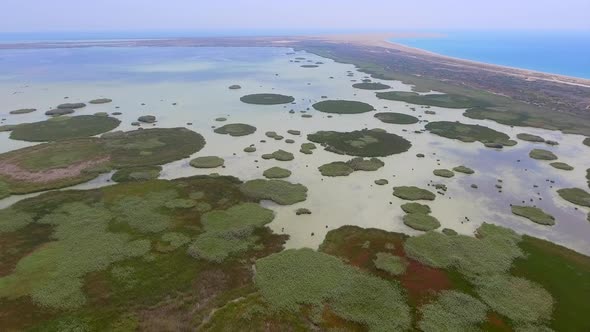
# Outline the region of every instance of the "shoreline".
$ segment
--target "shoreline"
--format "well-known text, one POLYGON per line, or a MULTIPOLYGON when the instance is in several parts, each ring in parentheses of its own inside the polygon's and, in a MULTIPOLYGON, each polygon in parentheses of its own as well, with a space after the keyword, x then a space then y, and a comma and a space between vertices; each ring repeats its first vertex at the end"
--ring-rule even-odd
MULTIPOLYGON (((136 47, 149 46, 153 47, 164 46, 190 47, 199 46, 215 46, 211 45, 195 45, 189 41, 201 42, 206 41, 232 41, 245 42, 250 41, 271 43, 266 46, 285 47, 290 47, 289 44, 308 41, 322 41, 330 43, 349 44, 378 47, 399 51, 418 56, 426 57, 460 65, 472 67, 478 67, 489 71, 515 75, 530 80, 537 79, 571 85, 590 88, 590 79, 586 78, 546 72, 479 61, 446 55, 392 41, 389 39, 402 38, 428 38, 442 35, 435 33, 372 33, 368 34, 340 34, 318 35, 282 36, 256 36, 198 37, 166 38, 136 38, 89 40, 37 41, 29 41, 0 43, 0 50, 11 49, 73 48, 80 47, 136 47)), ((234 45, 234 47, 245 46, 247 45, 234 45)))
POLYGON ((381 79, 401 81, 425 89, 483 100, 492 105, 496 111, 507 111, 515 121, 512 125, 536 127, 590 136, 590 80, 562 75, 484 63, 446 56, 388 41, 394 38, 407 37, 426 37, 434 34, 404 33, 372 33, 370 34, 342 34, 295 36, 220 37, 97 41, 21 43, 0 44, 0 51, 4 49, 42 49, 108 47, 279 47, 305 51, 340 62, 353 64, 361 71, 381 79))
MULTIPOLYGON (((455 57, 405 45, 389 40, 395 38, 400 38, 399 34, 372 34, 370 35, 358 35, 358 37, 347 35, 341 35, 343 38, 334 37, 337 35, 319 36, 310 38, 325 38, 326 41, 340 42, 345 41, 360 45, 381 47, 426 57, 430 57, 446 61, 459 63, 471 66, 477 66, 492 71, 497 71, 506 73, 511 72, 520 76, 526 76, 530 79, 535 78, 550 81, 590 88, 590 79, 585 78, 545 72, 522 68, 502 65, 455 57)), ((405 35, 401 37, 429 37, 437 35, 435 34, 415 34, 405 35)))

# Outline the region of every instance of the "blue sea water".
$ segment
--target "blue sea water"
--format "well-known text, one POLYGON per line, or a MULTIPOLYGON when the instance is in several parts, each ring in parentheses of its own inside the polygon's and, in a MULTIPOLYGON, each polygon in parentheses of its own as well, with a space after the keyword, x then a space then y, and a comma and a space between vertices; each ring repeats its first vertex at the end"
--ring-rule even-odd
POLYGON ((536 32, 511 31, 501 32, 479 32, 441 32, 442 37, 424 38, 402 38, 392 40, 393 42, 449 56, 481 62, 563 75, 585 78, 590 78, 590 31, 536 32))

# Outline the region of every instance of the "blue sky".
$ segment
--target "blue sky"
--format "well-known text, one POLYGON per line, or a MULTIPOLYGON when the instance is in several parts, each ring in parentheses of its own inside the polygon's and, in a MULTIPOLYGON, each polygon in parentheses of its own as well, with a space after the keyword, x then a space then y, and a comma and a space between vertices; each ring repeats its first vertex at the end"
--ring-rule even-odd
POLYGON ((465 29, 489 30, 502 29, 565 30, 590 30, 590 0, 417 0, 334 0, 328 1, 312 0, 134 0, 1 0, 0 32, 79 31, 135 31, 148 30, 152 31, 175 30, 283 30, 287 31, 342 30, 412 30, 465 29))

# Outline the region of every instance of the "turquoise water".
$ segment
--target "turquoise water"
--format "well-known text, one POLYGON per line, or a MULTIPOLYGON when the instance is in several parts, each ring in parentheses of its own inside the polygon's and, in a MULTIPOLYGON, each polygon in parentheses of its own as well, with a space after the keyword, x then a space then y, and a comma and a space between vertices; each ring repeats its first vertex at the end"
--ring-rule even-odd
POLYGON ((590 31, 586 32, 445 32, 442 37, 432 38, 408 38, 391 40, 394 42, 449 56, 482 62, 577 77, 590 78, 590 31))

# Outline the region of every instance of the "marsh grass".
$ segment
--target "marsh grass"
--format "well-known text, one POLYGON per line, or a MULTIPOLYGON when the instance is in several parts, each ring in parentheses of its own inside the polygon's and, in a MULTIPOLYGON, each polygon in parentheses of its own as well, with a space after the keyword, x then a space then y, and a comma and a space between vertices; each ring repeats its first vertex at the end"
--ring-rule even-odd
POLYGON ((286 178, 290 176, 292 174, 290 170, 278 167, 273 167, 268 169, 263 172, 263 176, 270 179, 277 178, 286 178))
POLYGON ((590 207, 590 194, 584 190, 579 188, 567 188, 563 189, 560 189, 557 191, 560 196, 568 202, 582 206, 590 207))
POLYGON ((525 255, 518 246, 520 239, 513 231, 489 224, 484 223, 478 230, 479 238, 461 235, 449 236, 436 232, 429 232, 420 236, 409 238, 404 246, 407 255, 412 258, 432 267, 449 269, 454 268, 467 277, 472 278, 494 274, 505 273, 509 270, 514 260, 525 255))
POLYGON ((327 113, 338 114, 353 114, 364 113, 369 112, 374 110, 374 107, 372 105, 365 103, 356 101, 342 100, 326 100, 319 102, 312 105, 313 108, 321 112, 327 113))
POLYGON ((400 186, 393 188, 393 195, 401 199, 414 201, 415 200, 433 200, 437 197, 435 194, 425 189, 420 188, 413 186, 400 186))
POLYGON ((288 96, 279 94, 265 93, 259 94, 253 94, 244 96, 239 99, 243 102, 249 104, 264 105, 274 105, 291 103, 295 100, 292 96, 288 96))
POLYGON ((256 131, 256 127, 247 124, 239 123, 232 124, 228 124, 214 129, 214 132, 220 134, 227 134, 231 136, 236 137, 244 136, 252 134, 256 131))
POLYGON ((484 302, 497 312, 509 318, 516 323, 541 323, 550 321, 552 315, 554 302, 552 296, 547 291, 537 284, 525 279, 517 277, 502 275, 493 275, 491 276, 483 276, 477 283, 476 291, 481 297, 484 302))
POLYGON ((424 105, 448 108, 467 108, 480 106, 481 107, 492 106, 489 102, 482 100, 473 98, 466 96, 454 94, 431 94, 421 95, 415 92, 393 91, 381 92, 376 93, 376 96, 381 99, 400 101, 420 105, 424 105))
POLYGON ((86 297, 82 291, 82 278, 90 272, 103 270, 112 263, 145 254, 150 248, 150 241, 142 240, 131 241, 129 235, 110 233, 106 230, 113 215, 103 207, 91 206, 81 203, 69 203, 40 219, 39 223, 52 225, 56 228, 53 234, 54 241, 19 261, 15 270, 12 274, 0 278, 0 296, 14 298, 26 295, 30 295, 33 301, 41 306, 59 309, 70 309, 82 306, 86 301, 86 297), (51 277, 46 277, 49 272, 51 277))
POLYGON ((385 123, 392 124, 401 124, 403 125, 419 123, 419 119, 413 116, 401 113, 384 112, 382 113, 378 113, 374 115, 374 117, 385 123))
POLYGON ((159 177, 161 172, 162 168, 161 166, 145 166, 143 167, 138 167, 126 168, 116 171, 111 178, 114 181, 120 183, 124 182, 139 181, 143 181, 155 179, 159 177))
POLYGON ((253 232, 257 228, 263 227, 274 219, 274 213, 270 210, 263 208, 255 203, 245 203, 231 207, 226 210, 214 210, 203 215, 201 222, 204 232, 197 237, 190 245, 187 252, 194 257, 203 259, 217 263, 220 263, 232 254, 243 252, 254 246, 258 238, 253 232))
POLYGON ((379 157, 402 153, 407 151, 411 147, 411 143, 402 137, 397 135, 378 130, 372 130, 364 129, 359 131, 346 132, 326 131, 320 131, 307 136, 308 140, 320 144, 328 151, 336 153, 362 157, 379 157))
POLYGON ((262 199, 271 200, 280 205, 289 205, 306 200, 307 196, 307 188, 301 184, 295 184, 282 180, 271 180, 257 179, 255 180, 248 181, 240 185, 240 190, 246 195, 255 199, 262 199))
POLYGON ((309 305, 320 306, 324 303, 328 303, 336 315, 342 318, 365 325, 371 331, 389 331, 404 330, 409 328, 411 321, 409 309, 402 294, 397 285, 358 270, 345 264, 335 257, 308 249, 291 250, 291 249, 260 259, 256 263, 256 269, 255 282, 260 292, 271 308, 280 312, 295 312, 303 305, 309 305))
POLYGON ((373 261, 377 269, 385 271, 393 275, 398 276, 404 274, 406 270, 408 263, 404 258, 397 256, 391 255, 393 254, 382 252, 376 253, 376 257, 373 261))
POLYGON ((189 163, 192 167, 199 168, 216 168, 224 165, 224 161, 225 163, 224 159, 216 156, 203 156, 192 159, 189 163))
POLYGON ((503 133, 484 126, 478 125, 464 124, 459 122, 441 121, 436 122, 430 122, 424 127, 432 133, 446 138, 455 139, 468 143, 478 141, 489 147, 513 146, 517 142, 510 140, 509 136, 503 133))
POLYGON ((449 331, 478 331, 478 326, 486 320, 487 310, 487 306, 472 296, 456 291, 442 291, 435 301, 425 305, 420 308, 422 318, 418 324, 420 330, 426 332, 449 331))
POLYGON ((557 160, 558 158, 555 154, 550 151, 542 149, 534 149, 530 151, 529 156, 530 158, 538 160, 557 160))
POLYGON ((542 210, 536 207, 526 206, 521 206, 513 205, 511 208, 513 214, 526 218, 538 224, 543 225, 551 226, 555 224, 555 218, 552 216, 546 213, 542 210))

